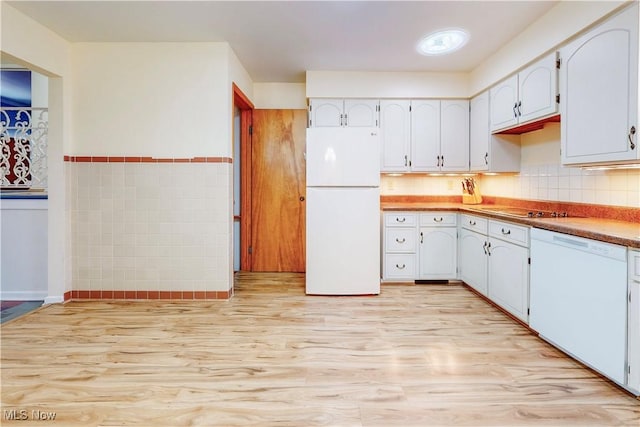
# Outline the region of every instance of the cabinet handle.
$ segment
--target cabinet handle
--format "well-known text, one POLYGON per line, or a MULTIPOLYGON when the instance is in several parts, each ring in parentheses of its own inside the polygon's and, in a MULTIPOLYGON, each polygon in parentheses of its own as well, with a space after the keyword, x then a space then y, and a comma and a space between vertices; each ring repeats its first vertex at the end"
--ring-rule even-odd
POLYGON ((400 264, 396 264, 396 268, 401 269, 403 269, 407 266, 405 264, 399 265, 400 264))
POLYGON ((394 239, 396 240, 396 242, 401 244, 405 242, 407 240, 404 238, 400 239, 398 238, 394 239))
POLYGON ((476 224, 476 222, 472 220, 469 220, 469 224, 472 226, 475 226, 476 224))
POLYGON ((441 222, 443 221, 443 217, 438 218, 440 219, 434 217, 433 220, 436 222, 441 222))
POLYGON ((487 246, 488 242, 485 241, 483 245, 483 250, 485 255, 489 254, 488 253, 487 250, 487 246))
POLYGON ((420 242, 422 245, 423 241, 423 236, 424 238, 423 233, 422 231, 420 234, 420 242))
POLYGON ((344 125, 345 127, 348 126, 348 116, 345 112, 344 117, 344 125))
POLYGON ((396 222, 403 223, 406 221, 406 218, 404 217, 401 218, 397 217, 396 218, 396 222))
POLYGON ((521 104, 522 104, 520 100, 518 103, 517 109, 518 113, 518 117, 520 117, 522 115, 521 110, 521 104))
POLYGON ((517 102, 515 102, 513 108, 513 113, 515 118, 517 118, 517 102))
POLYGON ((439 166, 444 167, 444 157, 442 154, 441 159, 441 165, 439 166))
POLYGON ((511 230, 510 229, 505 231, 504 227, 503 229, 502 227, 501 231, 503 235, 507 235, 511 234, 511 230))
POLYGON ((490 252, 491 244, 492 243, 488 242, 486 247, 486 251, 487 255, 491 256, 491 250, 490 252))
POLYGON ((634 150, 636 145, 633 141, 632 138, 633 134, 634 136, 636 132, 636 130, 635 126, 632 126, 630 129, 628 136, 629 141, 631 150, 634 150))
POLYGON ((407 167, 408 165, 408 157, 406 154, 404 157, 404 166, 407 167))
POLYGON ((438 154, 437 159, 437 166, 440 167, 440 157, 438 154))
POLYGON ((484 157, 485 163, 487 166, 488 164, 488 153, 487 151, 484 157))

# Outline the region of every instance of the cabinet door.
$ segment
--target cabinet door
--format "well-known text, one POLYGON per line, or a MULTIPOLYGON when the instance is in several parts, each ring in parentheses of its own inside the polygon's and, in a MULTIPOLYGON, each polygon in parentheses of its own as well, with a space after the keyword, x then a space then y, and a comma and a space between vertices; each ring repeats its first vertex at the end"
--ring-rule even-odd
POLYGON ((309 127, 341 127, 343 124, 343 99, 310 99, 309 104, 309 127))
POLYGON ((484 171, 489 170, 489 140, 490 136, 489 125, 489 95, 486 91, 470 100, 470 106, 469 130, 470 160, 470 169, 473 171, 484 171))
POLYGON ((487 240, 487 236, 464 229, 462 229, 460 235, 458 243, 459 247, 460 279, 476 290, 484 295, 487 295, 487 254, 486 250, 487 240))
POLYGON ((640 149, 637 145, 638 131, 632 136, 630 130, 632 126, 638 127, 637 119, 638 59, 638 4, 634 2, 632 6, 566 45, 560 52, 562 63, 560 71, 560 90, 562 164, 582 164, 620 161, 637 159, 640 149))
POLYGON ((440 169, 443 171, 469 171, 469 100, 443 100, 441 103, 441 131, 440 154, 440 169))
POLYGON ((411 168, 415 171, 438 171, 440 158, 440 100, 411 100, 411 157, 412 163, 411 168))
POLYGON ((428 280, 451 279, 455 279, 457 271, 457 232, 456 228, 450 227, 421 227, 419 235, 419 278, 428 280))
POLYGON ((490 128, 492 132, 518 124, 517 116, 518 86, 518 75, 514 75, 490 89, 490 128))
POLYGON ((628 387, 636 393, 640 393, 640 251, 630 250, 628 257, 629 280, 628 287, 629 298, 628 296, 627 347, 627 359, 629 366, 626 383, 628 387))
POLYGON ((354 99, 346 99, 344 103, 345 125, 349 127, 378 127, 378 112, 379 102, 376 100, 370 100, 366 99, 362 100, 354 99))
POLYGON ((518 76, 519 89, 518 116, 519 123, 523 123, 554 114, 557 112, 556 96, 558 92, 557 83, 556 53, 554 52, 525 69, 520 72, 518 76))
POLYGON ((404 172, 409 170, 410 162, 410 115, 409 110, 410 104, 410 100, 382 100, 380 103, 380 123, 382 138, 381 163, 381 172, 404 172))
POLYGON ((529 252, 527 248, 490 238, 488 250, 489 255, 488 274, 488 294, 491 299, 516 317, 528 323, 529 266, 528 262, 529 252))

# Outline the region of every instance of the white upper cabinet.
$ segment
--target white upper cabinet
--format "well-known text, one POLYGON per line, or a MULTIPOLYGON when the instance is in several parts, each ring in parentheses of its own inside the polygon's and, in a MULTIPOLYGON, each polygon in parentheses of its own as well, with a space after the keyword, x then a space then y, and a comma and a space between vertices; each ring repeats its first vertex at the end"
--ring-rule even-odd
POLYGON ((469 120, 470 146, 470 169, 473 171, 489 171, 489 140, 490 136, 489 125, 489 93, 486 91, 473 98, 470 102, 470 116, 469 120))
POLYGON ((498 84, 490 89, 491 108, 490 112, 491 124, 491 131, 507 128, 518 124, 517 108, 517 104, 519 100, 518 95, 518 76, 514 75, 498 84))
POLYGON ((634 162, 640 159, 637 130, 638 124, 638 3, 634 4, 566 45, 560 51, 561 62, 560 79, 561 134, 562 164, 586 164, 634 162))
POLYGON ((378 127, 379 121, 379 104, 378 100, 364 99, 309 99, 309 127, 378 127))
POLYGON ((380 100, 380 123, 382 139, 381 160, 381 170, 384 172, 405 172, 409 171, 411 166, 410 151, 410 100, 380 100))
POLYGON ((380 107, 382 142, 381 172, 421 172, 454 171, 460 172, 469 170, 469 102, 465 100, 416 100, 381 100, 380 107))
POLYGON ((520 170, 521 148, 519 135, 490 134, 489 125, 489 92, 485 91, 470 100, 469 133, 469 153, 470 172, 516 172, 520 170))
POLYGON ((469 171, 469 100, 443 100, 441 103, 441 124, 440 159, 439 170, 444 171, 469 171))
POLYGON ((438 170, 438 165, 440 153, 441 135, 441 101, 437 100, 411 100, 411 150, 412 170, 417 171, 429 171, 438 170))
POLYGON ((558 93, 557 82, 557 67, 556 62, 557 54, 554 52, 541 59, 518 73, 508 78, 490 89, 491 116, 490 129, 494 132, 510 128, 556 114, 558 110, 558 105, 556 99, 558 93))

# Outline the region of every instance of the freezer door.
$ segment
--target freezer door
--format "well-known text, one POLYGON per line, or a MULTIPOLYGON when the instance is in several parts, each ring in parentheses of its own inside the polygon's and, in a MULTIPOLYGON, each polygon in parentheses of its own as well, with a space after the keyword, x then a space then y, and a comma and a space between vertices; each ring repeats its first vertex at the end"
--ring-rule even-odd
POLYGON ((307 188, 306 235, 306 293, 318 295, 349 295, 380 294, 380 205, 378 188, 307 188))
POLYGON ((334 186, 377 187, 380 182, 380 140, 378 128, 308 128, 306 144, 306 172, 307 186, 334 186))

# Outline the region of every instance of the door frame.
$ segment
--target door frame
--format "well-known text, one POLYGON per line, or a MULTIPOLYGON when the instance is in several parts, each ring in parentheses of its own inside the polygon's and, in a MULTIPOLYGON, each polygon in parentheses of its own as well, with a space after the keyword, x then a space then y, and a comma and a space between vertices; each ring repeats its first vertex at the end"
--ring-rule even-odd
MULTIPOLYGON (((240 182, 240 270, 247 271, 251 271, 252 267, 252 260, 250 251, 251 239, 251 228, 252 224, 251 215, 251 168, 252 164, 251 160, 252 144, 251 134, 252 116, 254 105, 236 84, 232 82, 233 102, 232 111, 237 107, 240 111, 240 182)), ((234 161, 239 161, 236 157, 234 152, 234 161)))

